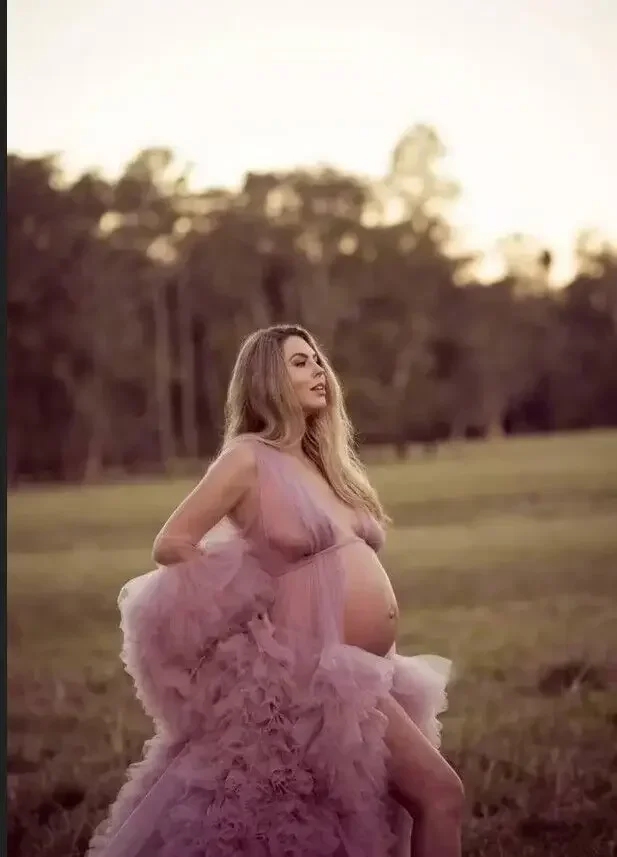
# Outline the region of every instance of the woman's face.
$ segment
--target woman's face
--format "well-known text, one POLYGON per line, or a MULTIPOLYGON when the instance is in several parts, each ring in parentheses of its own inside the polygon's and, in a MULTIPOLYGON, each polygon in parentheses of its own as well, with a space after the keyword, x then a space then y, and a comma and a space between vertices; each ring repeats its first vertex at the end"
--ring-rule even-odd
POLYGON ((320 364, 318 355, 312 347, 301 337, 295 335, 290 337, 283 343, 283 356, 293 386, 299 401, 305 413, 313 413, 321 410, 327 406, 327 392, 325 372, 320 364))

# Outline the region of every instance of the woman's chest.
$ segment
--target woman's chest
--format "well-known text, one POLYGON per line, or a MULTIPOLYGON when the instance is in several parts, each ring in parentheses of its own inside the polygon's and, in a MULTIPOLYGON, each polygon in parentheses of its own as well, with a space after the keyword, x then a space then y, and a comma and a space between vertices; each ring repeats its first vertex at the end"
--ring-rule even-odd
POLYGON ((343 540, 360 535, 361 519, 358 511, 343 503, 323 478, 316 474, 302 472, 302 467, 295 468, 286 464, 285 470, 265 474, 250 497, 237 510, 235 522, 251 540, 266 548, 267 552, 275 552, 292 562, 325 550, 343 540))

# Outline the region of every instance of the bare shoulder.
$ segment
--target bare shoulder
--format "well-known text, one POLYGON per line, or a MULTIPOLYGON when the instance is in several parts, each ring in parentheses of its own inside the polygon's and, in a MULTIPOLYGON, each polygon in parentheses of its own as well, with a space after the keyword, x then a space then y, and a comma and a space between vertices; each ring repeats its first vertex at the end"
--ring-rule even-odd
POLYGON ((210 466, 209 473, 215 473, 236 483, 250 484, 256 475, 257 463, 254 445, 243 437, 239 437, 230 442, 220 453, 210 466))

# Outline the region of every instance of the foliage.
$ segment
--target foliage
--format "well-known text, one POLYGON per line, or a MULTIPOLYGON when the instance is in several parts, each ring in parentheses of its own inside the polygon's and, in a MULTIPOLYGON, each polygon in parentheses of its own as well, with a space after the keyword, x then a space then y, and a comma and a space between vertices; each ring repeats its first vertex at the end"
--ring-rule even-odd
POLYGON ((372 182, 328 168, 248 175, 239 191, 191 189, 188 174, 164 148, 139 153, 115 183, 87 173, 70 183, 64 178, 54 157, 26 158, 10 153, 7 160, 8 348, 8 471, 11 485, 28 480, 93 480, 110 468, 134 472, 166 469, 177 459, 201 457, 217 447, 226 382, 239 341, 253 328, 282 320, 301 322, 315 331, 340 370, 361 440, 393 443, 403 452, 409 443, 469 435, 616 425, 617 417, 617 251, 594 235, 582 237, 578 245, 579 272, 561 291, 549 288, 551 253, 526 236, 511 236, 503 241, 504 278, 487 286, 474 282, 474 259, 455 252, 456 240, 448 213, 460 190, 443 169, 444 147, 434 129, 417 125, 395 144, 386 175, 372 182))

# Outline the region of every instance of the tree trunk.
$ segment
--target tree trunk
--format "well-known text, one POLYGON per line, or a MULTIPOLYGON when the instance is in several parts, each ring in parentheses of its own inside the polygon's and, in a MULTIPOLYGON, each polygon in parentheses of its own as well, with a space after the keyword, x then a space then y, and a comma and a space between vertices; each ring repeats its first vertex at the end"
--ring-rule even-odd
POLYGON ((89 483, 100 481, 104 469, 103 454, 103 440, 102 433, 95 419, 95 423, 92 427, 88 441, 87 450, 84 464, 83 481, 89 483))
POLYGON ((397 353, 394 367, 388 389, 388 400, 387 405, 390 415, 390 435, 395 438, 394 442, 395 454, 398 460, 403 460, 407 457, 408 447, 407 439, 401 436, 401 426, 405 419, 403 411, 405 398, 411 378, 414 356, 414 344, 410 335, 405 342, 401 336, 401 344, 397 353))
POLYGON ((157 425, 159 438, 161 462, 165 468, 176 458, 176 448, 174 432, 171 396, 171 349, 169 323, 169 314, 165 282, 156 282, 152 284, 155 331, 156 390, 157 418, 157 425))
POLYGON ((504 427, 506 407, 505 403, 499 396, 495 395, 490 397, 485 410, 485 431, 487 439, 500 439, 506 436, 504 427))
MULTIPOLYGON (((100 480, 104 471, 107 448, 110 435, 108 424, 108 411, 105 400, 105 385, 100 375, 96 375, 88 382, 84 381, 82 387, 75 381, 75 391, 74 396, 80 420, 87 433, 85 439, 86 445, 83 451, 82 468, 82 482, 95 482, 100 480)), ((97 372, 99 368, 95 365, 92 372, 97 372)))
POLYGON ((407 440, 400 439, 395 442, 395 454, 398 461, 403 462, 407 460, 409 456, 409 449, 410 445, 407 440))
POLYGON ((205 433, 206 448, 210 451, 215 448, 218 444, 225 399, 225 390, 215 361, 221 358, 213 350, 208 337, 209 329, 206 323, 201 341, 199 351, 201 372, 203 373, 203 388, 207 406, 208 421, 205 433))
POLYGON ((490 419, 486 427, 486 438, 494 440, 503 439, 506 435, 503 423, 503 420, 500 416, 496 415, 490 419))
POLYGON ((177 283, 178 327, 181 376, 182 423, 183 453, 190 459, 196 459, 198 455, 198 448, 199 444, 198 435, 195 377, 195 346, 193 322, 192 293, 186 278, 182 274, 177 283))

